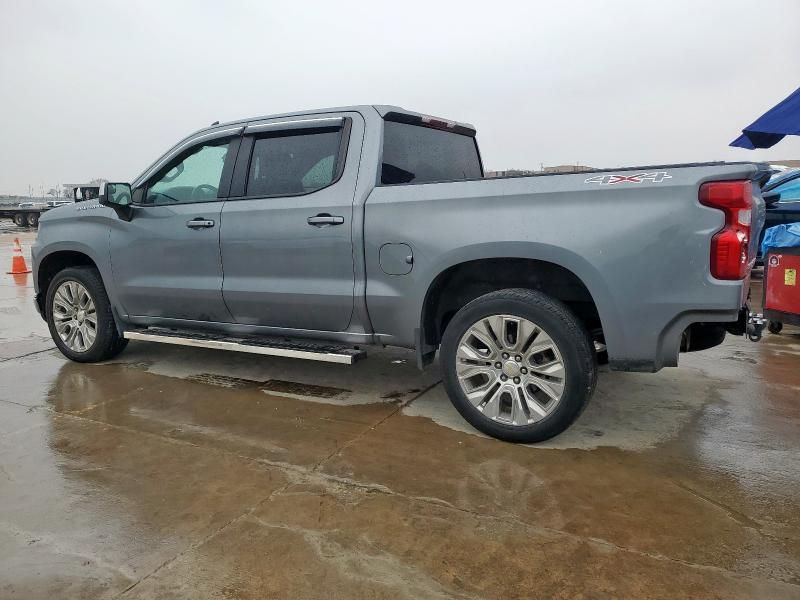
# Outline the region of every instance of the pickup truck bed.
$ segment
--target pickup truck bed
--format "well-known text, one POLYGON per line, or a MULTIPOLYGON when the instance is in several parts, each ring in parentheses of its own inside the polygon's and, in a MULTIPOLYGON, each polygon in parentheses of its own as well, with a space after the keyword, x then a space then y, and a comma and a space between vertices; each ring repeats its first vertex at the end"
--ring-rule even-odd
MULTIPOLYGON (((482 432, 512 441, 538 441, 558 434, 576 418, 593 392, 598 362, 608 361, 613 369, 652 371, 677 364, 680 350, 701 350, 720 343, 727 332, 744 333, 750 268, 765 210, 759 186, 769 171, 756 163, 709 163, 636 167, 571 174, 485 178, 473 127, 388 106, 358 106, 245 119, 202 129, 177 143, 130 184, 108 184, 99 202, 86 202, 45 215, 33 250, 37 303, 60 350, 75 361, 103 360, 123 350, 127 337, 275 354, 304 342, 315 347, 393 345, 414 349, 422 367, 438 352, 449 397, 464 417, 482 432), (277 337, 291 340, 264 352, 277 337), (91 300, 94 312, 89 317, 82 306, 91 300)), ((353 362, 338 350, 335 361, 353 362)))
MULTIPOLYGON (((677 364, 681 335, 694 322, 734 322, 747 298, 748 286, 741 281, 719 283, 710 276, 708 258, 709 237, 721 227, 720 215, 696 201, 699 185, 712 179, 759 179, 764 171, 750 163, 711 163, 691 166, 660 166, 576 174, 499 178, 443 184, 377 187, 366 204, 367 290, 371 319, 376 331, 412 331, 431 281, 446 276, 460 285, 481 286, 477 281, 518 280, 529 263, 527 286, 547 290, 556 285, 572 285, 573 298, 584 298, 580 310, 592 322, 590 303, 595 306, 613 369, 651 371, 677 364), (423 259, 406 278, 387 276, 379 266, 377 246, 397 235, 398 223, 402 223, 402 239, 423 259), (602 173, 665 173, 670 177, 659 182, 613 185, 593 182, 602 173), (538 267, 526 260, 552 264, 545 278, 538 278, 538 267), (409 314, 412 321, 398 327, 397 315, 409 314), (516 260, 516 269, 497 263, 507 258, 516 260), (526 212, 541 218, 520 219, 526 212), (418 202, 425 206, 425 210, 413 209, 418 202), (415 308, 406 310, 410 298, 415 308)), ((383 339, 389 344, 412 345, 412 339, 392 333, 383 339)), ((758 204, 754 221, 763 222, 763 204, 758 204)), ((455 307, 437 309, 443 314, 455 307)))

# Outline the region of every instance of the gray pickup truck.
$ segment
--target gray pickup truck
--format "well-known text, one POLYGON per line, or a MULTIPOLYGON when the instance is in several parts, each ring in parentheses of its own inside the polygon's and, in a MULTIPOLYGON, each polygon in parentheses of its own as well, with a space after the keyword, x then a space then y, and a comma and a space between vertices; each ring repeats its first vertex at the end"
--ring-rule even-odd
POLYGON ((714 163, 601 170, 578 174, 486 178, 472 125, 439 119, 391 106, 355 106, 255 118, 210 126, 181 140, 131 183, 109 183, 98 200, 57 208, 43 215, 33 253, 37 305, 59 349, 71 360, 89 362, 112 358, 132 339, 349 363, 364 355, 364 345, 388 345, 414 349, 421 368, 439 352, 444 384, 455 407, 476 429, 507 441, 536 442, 560 433, 576 419, 594 391, 598 365, 607 362, 611 369, 650 372, 678 364, 678 353, 717 346, 727 333, 745 333, 750 272, 765 211, 759 187, 769 174, 765 166, 751 163, 714 163))

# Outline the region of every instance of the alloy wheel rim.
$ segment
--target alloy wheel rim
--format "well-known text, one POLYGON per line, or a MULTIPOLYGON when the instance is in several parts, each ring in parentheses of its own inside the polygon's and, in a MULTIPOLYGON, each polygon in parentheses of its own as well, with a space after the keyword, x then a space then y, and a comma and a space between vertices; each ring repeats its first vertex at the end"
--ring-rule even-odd
POLYGON ((563 397, 566 378, 566 369, 559 347, 545 329, 530 320, 513 315, 499 314, 482 318, 467 329, 459 342, 456 357, 456 373, 461 389, 472 406, 488 418, 507 425, 524 426, 540 421, 552 413, 563 397))
POLYGON ((93 344, 96 338, 97 330, 97 316, 94 301, 86 288, 79 282, 71 280, 60 284, 53 297, 52 314, 56 331, 64 344, 75 352, 86 352, 93 344))

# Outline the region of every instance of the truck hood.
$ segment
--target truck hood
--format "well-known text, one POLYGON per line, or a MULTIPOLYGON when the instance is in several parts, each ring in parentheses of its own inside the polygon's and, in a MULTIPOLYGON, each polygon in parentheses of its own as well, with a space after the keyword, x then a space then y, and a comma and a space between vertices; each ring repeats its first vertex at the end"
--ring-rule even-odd
POLYGON ((100 205, 97 200, 91 200, 52 208, 42 214, 40 219, 40 223, 47 223, 59 220, 60 221, 74 219, 79 219, 88 216, 113 215, 113 210, 107 207, 100 205))

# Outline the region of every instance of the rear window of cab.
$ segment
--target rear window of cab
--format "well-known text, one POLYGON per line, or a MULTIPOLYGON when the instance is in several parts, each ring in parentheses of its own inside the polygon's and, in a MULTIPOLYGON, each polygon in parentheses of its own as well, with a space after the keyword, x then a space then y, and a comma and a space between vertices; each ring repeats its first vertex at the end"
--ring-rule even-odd
POLYGON ((483 174, 479 153, 473 136, 424 126, 387 120, 384 125, 381 184, 386 185, 453 181, 482 178, 483 174))

